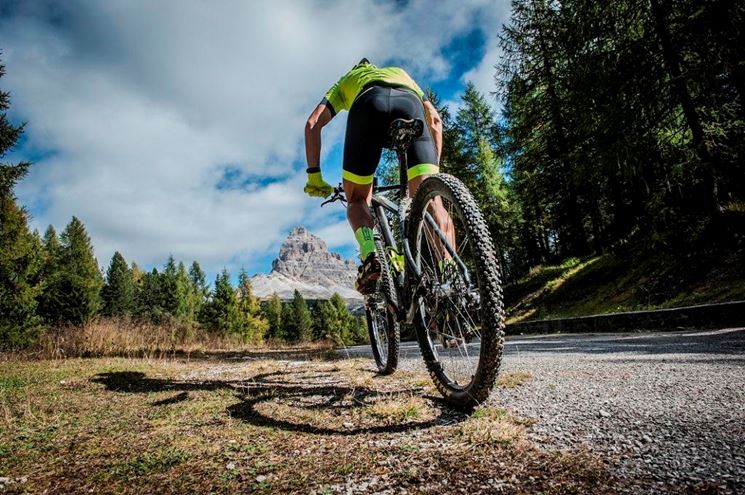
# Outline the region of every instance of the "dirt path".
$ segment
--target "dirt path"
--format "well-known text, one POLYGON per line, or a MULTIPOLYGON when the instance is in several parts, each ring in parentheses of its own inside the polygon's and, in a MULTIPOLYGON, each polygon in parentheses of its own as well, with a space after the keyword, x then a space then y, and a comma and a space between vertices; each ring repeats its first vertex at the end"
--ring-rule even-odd
MULTIPOLYGON (((613 493, 617 487, 603 463, 580 449, 564 452, 542 449, 528 437, 533 421, 494 407, 485 407, 469 417, 449 409, 433 393, 427 375, 403 371, 385 379, 377 376, 368 359, 325 362, 230 360, 187 361, 105 359, 34 362, 0 362, 0 490, 9 493, 498 493, 613 493)), ((517 387, 530 377, 505 375, 501 387, 517 387)))
POLYGON ((743 491, 743 332, 739 330, 654 336, 618 336, 530 338, 510 342, 499 384, 489 403, 468 417, 442 404, 413 354, 404 360, 404 368, 391 377, 378 377, 369 358, 316 361, 284 360, 214 353, 207 359, 174 360, 98 359, 51 361, 0 360, 0 491, 7 493, 654 493, 666 492, 721 493, 743 491))
MULTIPOLYGON (((680 493, 690 489, 717 492, 745 492, 745 329, 642 334, 618 334, 515 337, 507 340, 503 369, 507 373, 525 371, 535 378, 519 388, 496 390, 488 406, 506 408, 510 413, 536 420, 527 437, 545 449, 586 449, 605 460, 613 473, 634 493, 680 493)), ((403 346, 408 357, 401 367, 411 370, 423 369, 416 346, 411 343, 403 346)), ((366 352, 361 348, 351 352, 366 352)))

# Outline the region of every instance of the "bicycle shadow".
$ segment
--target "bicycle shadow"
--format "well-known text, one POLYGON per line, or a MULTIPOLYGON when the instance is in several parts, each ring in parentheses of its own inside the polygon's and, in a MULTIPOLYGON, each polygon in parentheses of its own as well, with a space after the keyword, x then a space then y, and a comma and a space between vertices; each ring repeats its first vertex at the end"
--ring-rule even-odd
POLYGON ((258 374, 244 380, 176 380, 147 377, 143 372, 124 371, 98 374, 91 378, 92 383, 100 383, 111 392, 144 394, 169 391, 178 392, 174 396, 149 403, 151 407, 173 405, 189 400, 189 392, 231 390, 238 401, 225 409, 230 417, 255 426, 281 429, 285 431, 333 436, 350 436, 366 434, 396 433, 426 429, 434 426, 454 424, 466 420, 469 415, 451 408, 440 398, 422 394, 421 387, 401 387, 380 390, 367 387, 356 387, 344 382, 339 376, 327 371, 278 371, 258 374), (394 422, 378 419, 368 413, 377 403, 403 401, 416 397, 425 404, 428 413, 426 418, 394 422))

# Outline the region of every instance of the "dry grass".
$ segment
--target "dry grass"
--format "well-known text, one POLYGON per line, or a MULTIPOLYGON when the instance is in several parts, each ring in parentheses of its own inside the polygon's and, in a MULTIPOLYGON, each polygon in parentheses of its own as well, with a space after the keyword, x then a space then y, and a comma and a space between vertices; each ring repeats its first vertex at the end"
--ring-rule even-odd
POLYGON ((509 373, 500 373, 497 381, 496 386, 504 388, 514 388, 518 387, 522 385, 533 378, 533 375, 531 373, 522 371, 517 371, 509 373))
POLYGON ((386 424, 398 424, 424 417, 429 412, 431 413, 431 409, 424 399, 420 397, 411 397, 401 399, 397 398, 385 399, 377 401, 367 407, 367 414, 374 418, 381 420, 386 424))
POLYGON ((150 359, 98 358, 55 360, 16 360, 0 362, 0 476, 14 480, 4 491, 8 493, 326 493, 391 491, 402 489, 410 493, 452 492, 485 493, 608 493, 612 481, 600 463, 581 454, 546 452, 524 440, 530 422, 495 408, 482 408, 469 417, 449 409, 429 393, 412 387, 427 378, 424 373, 408 372, 380 378, 369 360, 322 361, 150 359))
POLYGON ((471 418, 461 424, 458 433, 469 443, 475 445, 489 445, 493 444, 504 445, 509 445, 521 439, 527 428, 533 424, 532 420, 515 417, 503 409, 489 407, 485 407, 475 411, 471 418))
POLYGON ((52 329, 43 334, 37 347, 29 351, 27 355, 43 359, 55 359, 75 357, 101 357, 108 356, 162 358, 224 352, 259 352, 268 353, 282 351, 316 350, 320 352, 333 348, 333 343, 327 341, 289 345, 283 342, 274 341, 264 342, 251 342, 238 335, 218 335, 196 330, 187 326, 167 323, 159 325, 144 322, 110 319, 99 319, 79 327, 67 327, 52 329))

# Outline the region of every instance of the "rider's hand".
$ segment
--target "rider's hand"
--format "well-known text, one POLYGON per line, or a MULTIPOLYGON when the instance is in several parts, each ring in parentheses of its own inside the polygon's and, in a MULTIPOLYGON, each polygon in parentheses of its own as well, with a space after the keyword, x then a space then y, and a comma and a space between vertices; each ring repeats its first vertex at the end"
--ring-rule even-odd
POLYGON ((321 172, 314 172, 308 173, 308 179, 305 187, 304 192, 311 196, 325 198, 333 193, 333 187, 323 180, 321 172))

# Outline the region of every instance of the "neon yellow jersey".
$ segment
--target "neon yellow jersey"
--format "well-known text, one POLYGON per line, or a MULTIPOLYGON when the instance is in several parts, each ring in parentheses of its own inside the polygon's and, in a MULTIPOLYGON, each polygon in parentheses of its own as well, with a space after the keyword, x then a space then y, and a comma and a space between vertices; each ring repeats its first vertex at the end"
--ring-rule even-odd
POLYGON ((327 104, 333 115, 343 110, 349 110, 356 98, 364 87, 372 83, 379 82, 386 86, 401 87, 411 90, 424 100, 424 93, 413 79, 403 69, 396 67, 387 67, 379 68, 367 62, 356 66, 343 76, 329 89, 324 98, 323 102, 327 104))

